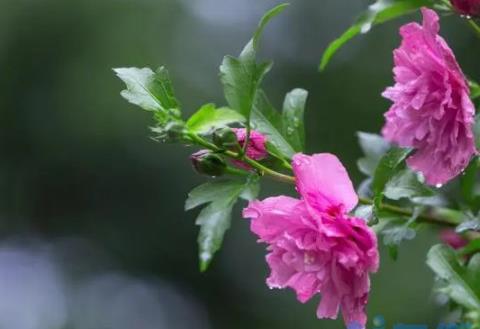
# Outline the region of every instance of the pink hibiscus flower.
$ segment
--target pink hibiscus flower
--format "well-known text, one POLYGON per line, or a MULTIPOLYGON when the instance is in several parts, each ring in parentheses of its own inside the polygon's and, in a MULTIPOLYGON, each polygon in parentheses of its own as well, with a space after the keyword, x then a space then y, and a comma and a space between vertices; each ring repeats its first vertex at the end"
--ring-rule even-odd
POLYGON ((297 189, 303 199, 297 199, 285 196, 272 197, 261 201, 252 201, 243 212, 243 216, 251 219, 251 231, 257 235, 261 242, 267 243, 269 253, 266 258, 271 271, 266 284, 272 288, 292 288, 296 292, 298 300, 304 304, 316 294, 323 295, 316 314, 320 318, 336 318, 340 309, 347 325, 357 324, 364 327, 367 319, 365 309, 370 288, 369 273, 377 271, 379 263, 376 236, 362 219, 351 217, 347 214, 359 201, 346 171, 338 159, 333 154, 319 154, 311 156, 296 154, 293 159, 293 169, 295 174, 297 189))
POLYGON ((395 102, 385 116, 386 122, 382 132, 386 139, 403 147, 412 147, 417 151, 406 161, 410 168, 423 173, 428 184, 433 185, 443 184, 458 175, 468 164, 471 158, 476 152, 472 127, 474 120, 474 107, 469 97, 469 87, 452 51, 443 38, 439 36, 439 16, 432 10, 422 7, 423 19, 423 26, 416 23, 405 24, 399 31, 403 39, 400 47, 394 51, 394 63, 395 85, 386 89, 383 96, 395 102))

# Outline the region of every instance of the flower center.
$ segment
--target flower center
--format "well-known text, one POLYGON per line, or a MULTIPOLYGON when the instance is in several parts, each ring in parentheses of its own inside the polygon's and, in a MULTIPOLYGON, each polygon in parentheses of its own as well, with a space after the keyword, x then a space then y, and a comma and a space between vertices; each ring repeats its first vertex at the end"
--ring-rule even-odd
POLYGON ((307 265, 311 265, 315 262, 315 258, 316 258, 314 253, 309 251, 305 251, 307 252, 304 252, 304 264, 307 265))

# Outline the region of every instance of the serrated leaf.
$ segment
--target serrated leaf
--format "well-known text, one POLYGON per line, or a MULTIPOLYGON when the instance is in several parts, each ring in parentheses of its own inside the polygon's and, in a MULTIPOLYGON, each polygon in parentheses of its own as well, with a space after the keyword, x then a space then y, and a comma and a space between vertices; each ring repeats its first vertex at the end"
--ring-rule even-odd
POLYGON ((368 133, 364 132, 357 132, 358 141, 361 148, 365 156, 357 161, 358 169, 364 174, 368 176, 373 176, 376 168, 379 162, 383 155, 387 152, 390 147, 390 143, 381 136, 377 134, 368 133))
POLYGON ((410 149, 402 149, 397 147, 393 147, 382 157, 375 171, 372 184, 372 188, 374 193, 374 197, 375 205, 378 208, 380 205, 382 200, 385 187, 389 180, 398 172, 399 166, 405 159, 411 151, 410 149))
POLYGON ((300 152, 304 150, 305 146, 304 112, 308 93, 306 90, 297 88, 288 93, 287 94, 284 101, 282 114, 283 120, 283 134, 287 139, 295 151, 300 152))
POLYGON ((117 68, 113 70, 119 78, 125 83, 127 88, 121 92, 122 96, 131 103, 139 106, 145 110, 150 111, 162 111, 173 114, 178 116, 179 104, 174 94, 173 87, 167 71, 164 67, 160 67, 155 73, 149 68, 117 68))
POLYGON ((432 189, 421 183, 418 179, 417 174, 408 169, 404 169, 395 174, 387 183, 384 190, 384 195, 388 198, 394 200, 398 200, 402 198, 427 197, 432 196, 434 193, 432 189))
POLYGON ((480 301, 478 293, 478 289, 471 285, 472 281, 467 274, 467 269, 460 264, 453 249, 444 245, 435 245, 429 250, 427 257, 427 264, 435 273, 438 277, 446 282, 446 286, 441 290, 457 303, 469 309, 480 309, 480 301))
POLYGON ((216 200, 203 209, 197 217, 196 224, 201 227, 198 238, 199 249, 200 269, 202 272, 206 270, 212 259, 214 253, 219 250, 222 243, 225 232, 230 226, 232 209, 237 199, 238 195, 233 195, 235 196, 226 197, 216 200))
POLYGON ((238 112, 248 119, 251 113, 257 90, 264 76, 271 69, 271 63, 267 63, 257 66, 255 62, 245 62, 231 56, 226 56, 223 61, 220 67, 220 79, 223 85, 225 97, 230 107, 238 112))
POLYGON ((222 179, 217 180, 213 180, 198 186, 188 193, 188 197, 185 203, 185 210, 190 210, 203 204, 211 202, 221 198, 226 195, 230 195, 237 191, 240 188, 244 186, 245 182, 238 180, 222 179))
POLYGON ((369 6, 368 10, 358 19, 356 23, 343 33, 340 37, 329 44, 322 57, 320 65, 320 70, 324 70, 333 56, 343 45, 356 36, 361 33, 367 33, 373 25, 377 25, 410 13, 421 7, 430 5, 433 2, 429 0, 377 0, 376 2, 369 6))
POLYGON ((243 122, 246 120, 242 115, 235 111, 231 109, 227 108, 215 108, 215 104, 205 104, 196 112, 190 117, 185 126, 190 130, 188 131, 199 134, 203 134, 211 132, 216 129, 224 127, 234 123, 243 122))
POLYGON ((257 65, 256 60, 256 54, 260 37, 267 23, 274 17, 286 8, 287 4, 282 4, 267 12, 262 18, 252 38, 243 49, 239 57, 225 56, 220 67, 220 79, 223 85, 225 97, 230 107, 243 115, 249 124, 250 116, 255 100, 258 88, 265 74, 271 69, 272 63, 268 62, 257 65))
POLYGON ((192 209, 198 206, 209 203, 201 210, 195 223, 200 226, 200 230, 198 238, 200 266, 200 271, 205 271, 213 258, 214 253, 220 249, 226 231, 230 226, 232 209, 239 197, 249 200, 254 198, 258 194, 259 188, 258 181, 258 177, 252 175, 245 180, 229 179, 208 182, 195 188, 190 192, 185 205, 186 210, 192 209))
POLYGON ((396 246, 400 245, 404 241, 409 240, 413 240, 416 235, 416 231, 413 229, 405 225, 398 225, 400 226, 395 226, 383 229, 382 233, 384 237, 383 241, 385 245, 390 246, 394 245, 396 246))
POLYGON ((279 112, 275 110, 262 90, 259 90, 253 110, 251 120, 252 124, 252 128, 266 135, 268 141, 274 148, 279 155, 290 159, 296 152, 286 139, 281 132, 282 130, 282 119, 279 112))

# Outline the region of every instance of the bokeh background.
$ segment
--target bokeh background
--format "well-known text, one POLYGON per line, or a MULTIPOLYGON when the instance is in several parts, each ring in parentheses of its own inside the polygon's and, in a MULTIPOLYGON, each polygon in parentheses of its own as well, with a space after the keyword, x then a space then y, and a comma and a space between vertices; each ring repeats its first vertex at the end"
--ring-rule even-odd
MULTIPOLYGON (((195 212, 183 213, 183 203, 188 190, 205 180, 193 174, 188 159, 191 149, 156 143, 149 138, 150 115, 127 103, 118 94, 123 87, 110 68, 126 66, 168 66, 178 95, 187 115, 206 102, 225 104, 217 70, 224 54, 237 54, 249 38, 263 12, 279 3, 272 0, 0 0, 0 328, 12 329, 232 329, 343 328, 343 321, 319 321, 314 317, 318 299, 301 306, 290 291, 271 291, 263 284, 267 273, 264 246, 257 244, 238 208, 222 249, 207 274, 198 273, 195 212)), ((291 6, 267 27, 262 42, 261 57, 275 60, 274 69, 263 83, 275 106, 280 107, 284 94, 297 86, 310 90, 306 119, 309 152, 334 152, 343 160, 357 185, 362 178, 354 163, 360 154, 355 135, 356 130, 379 132, 388 103, 379 94, 391 82, 392 50, 400 43, 397 30, 402 21, 419 18, 418 14, 386 25, 354 40, 342 49, 322 75, 316 70, 322 51, 368 4, 367 0, 291 0, 291 6)), ((424 323, 435 328, 446 309, 437 307, 431 293, 433 276, 423 262, 428 246, 436 240, 434 233, 421 233, 419 238, 402 246, 398 262, 391 261, 383 250, 381 271, 372 277, 372 292, 368 309, 371 320, 377 315, 384 316, 388 329, 396 323, 424 323)), ((479 44, 464 22, 455 16, 442 19, 443 35, 448 39, 466 73, 480 79, 479 44)), ((295 193, 292 188, 267 182, 261 194, 295 193)))

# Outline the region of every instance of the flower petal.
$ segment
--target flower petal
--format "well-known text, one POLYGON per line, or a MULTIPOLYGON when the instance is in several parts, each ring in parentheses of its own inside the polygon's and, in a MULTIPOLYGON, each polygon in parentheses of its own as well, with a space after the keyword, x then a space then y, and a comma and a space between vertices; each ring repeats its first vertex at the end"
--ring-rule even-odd
POLYGON ((345 168, 335 155, 326 153, 309 156, 302 154, 296 154, 293 158, 293 170, 295 174, 297 190, 310 207, 321 212, 347 212, 353 209, 358 202, 358 197, 354 189, 351 181, 345 168))

